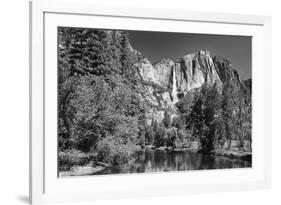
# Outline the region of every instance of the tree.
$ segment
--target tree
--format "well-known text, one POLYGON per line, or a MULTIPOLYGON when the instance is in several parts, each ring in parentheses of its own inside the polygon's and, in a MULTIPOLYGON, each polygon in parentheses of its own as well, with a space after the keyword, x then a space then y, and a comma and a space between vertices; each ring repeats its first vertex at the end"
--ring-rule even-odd
POLYGON ((159 125, 158 121, 153 119, 151 125, 152 128, 155 134, 158 130, 159 126, 159 125))
POLYGON ((193 107, 195 99, 196 94, 191 92, 189 93, 187 93, 177 104, 176 102, 176 107, 177 107, 180 114, 180 116, 176 118, 174 122, 172 123, 179 129, 190 129, 190 124, 191 120, 190 117, 193 107))
MULTIPOLYGON (((144 103, 140 97, 138 77, 136 78, 135 57, 130 47, 128 36, 125 32, 95 29, 65 28, 59 27, 58 32, 59 55, 58 63, 59 83, 58 81, 59 93, 58 107, 59 113, 59 144, 60 150, 76 149, 84 153, 104 151, 108 146, 107 140, 114 138, 114 143, 109 145, 113 152, 123 146, 131 144, 135 145, 139 143, 144 144, 145 140, 145 135, 144 124, 145 120, 144 103)), ((121 148, 113 157, 118 157, 121 152, 126 155, 121 148)))
POLYGON ((217 88, 215 86, 207 88, 203 87, 202 90, 204 97, 205 95, 204 107, 204 111, 203 109, 204 115, 204 120, 205 126, 203 138, 201 140, 201 144, 204 151, 209 152, 213 150, 215 145, 217 130, 219 127, 221 111, 221 97, 219 93, 217 88))
POLYGON ((217 125, 220 118, 221 106, 220 107, 221 101, 221 97, 218 90, 216 86, 209 87, 205 85, 201 89, 194 97, 194 101, 191 112, 190 117, 190 124, 193 131, 193 135, 200 140, 203 153, 204 152, 209 152, 213 150, 215 145, 217 130, 217 125))
POLYGON ((199 139, 202 137, 204 132, 202 131, 205 129, 204 114, 203 109, 204 111, 204 97, 201 92, 195 95, 191 113, 190 116, 190 126, 192 127, 193 133, 194 136, 199 139))
POLYGON ((170 128, 172 123, 171 124, 172 119, 171 121, 171 115, 166 111, 165 110, 163 122, 166 128, 170 128))
POLYGON ((176 128, 172 128, 174 127, 167 129, 167 138, 166 142, 167 146, 174 147, 176 147, 176 141, 178 137, 177 136, 177 132, 176 128))
POLYGON ((117 88, 111 90, 108 84, 99 76, 94 76, 88 75, 80 78, 80 80, 75 96, 71 101, 71 109, 75 110, 74 123, 72 128, 74 131, 75 140, 77 148, 86 152, 95 147, 96 143, 105 137, 110 135, 118 138, 124 143, 132 142, 137 143, 138 139, 137 139, 139 131, 138 124, 138 118, 127 113, 127 107, 130 100, 130 90, 117 88), (123 99, 120 101, 117 99, 123 99))
POLYGON ((232 134, 235 129, 235 124, 236 120, 235 117, 236 107, 235 102, 236 98, 235 87, 231 81, 226 81, 224 84, 222 92, 222 114, 221 112, 223 122, 224 122, 225 135, 228 146, 229 148, 232 138, 232 134))
POLYGON ((154 144, 154 138, 155 134, 153 130, 153 127, 151 125, 147 125, 145 129, 146 130, 145 135, 145 143, 146 145, 150 145, 154 144))
POLYGON ((167 145, 166 144, 166 131, 163 125, 160 125, 155 133, 154 145, 158 147, 163 146, 167 145))
POLYGON ((248 140, 252 138, 247 136, 251 135, 251 104, 250 93, 244 91, 243 87, 238 90, 236 95, 237 97, 236 101, 237 111, 236 115, 237 123, 237 139, 239 143, 239 148, 242 149, 244 148, 244 144, 245 140, 248 140))
POLYGON ((122 68, 121 71, 122 75, 126 77, 126 78, 130 83, 135 84, 138 79, 137 77, 136 79, 137 72, 137 68, 133 65, 135 64, 137 60, 135 54, 132 53, 132 48, 131 48, 129 39, 128 34, 129 36, 128 32, 122 31, 120 33, 120 46, 121 54, 120 59, 122 68))

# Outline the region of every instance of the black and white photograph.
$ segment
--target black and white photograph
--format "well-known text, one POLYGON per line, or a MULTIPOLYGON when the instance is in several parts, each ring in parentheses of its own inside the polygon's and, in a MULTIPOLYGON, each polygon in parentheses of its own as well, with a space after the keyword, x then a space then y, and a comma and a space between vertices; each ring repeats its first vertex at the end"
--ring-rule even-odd
POLYGON ((58 177, 166 172, 248 168, 252 168, 252 36, 243 36, 185 33, 150 31, 114 30, 94 28, 57 27, 58 82, 57 93, 58 132, 58 177))
POLYGON ((122 0, 70 0, 12 0, 2 1, 1 24, 1 95, 1 168, 0 205, 41 205, 45 204, 102 205, 190 205, 249 205, 253 204, 280 205, 281 175, 281 139, 280 135, 281 103, 281 71, 280 67, 281 21, 280 2, 271 0, 257 2, 241 0, 230 1, 216 0, 187 1, 183 0, 122 0))

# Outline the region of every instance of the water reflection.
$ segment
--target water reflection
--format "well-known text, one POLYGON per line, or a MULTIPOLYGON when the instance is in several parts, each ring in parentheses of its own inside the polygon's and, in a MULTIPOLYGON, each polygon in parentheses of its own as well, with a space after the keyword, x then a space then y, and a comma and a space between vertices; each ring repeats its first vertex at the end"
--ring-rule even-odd
POLYGON ((240 168, 251 167, 251 162, 238 160, 234 160, 220 156, 206 155, 201 153, 179 152, 174 152, 145 149, 147 150, 140 151, 135 155, 136 160, 131 164, 126 166, 118 167, 111 167, 94 174, 110 174, 133 173, 158 172, 174 171, 195 170, 213 169, 236 168, 240 168))

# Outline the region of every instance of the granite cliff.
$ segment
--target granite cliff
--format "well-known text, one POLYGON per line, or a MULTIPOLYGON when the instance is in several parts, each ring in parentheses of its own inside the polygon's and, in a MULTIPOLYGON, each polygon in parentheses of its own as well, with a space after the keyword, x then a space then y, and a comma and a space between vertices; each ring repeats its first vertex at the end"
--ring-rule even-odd
MULTIPOLYGON (((223 84, 227 81, 233 81, 237 87, 245 86, 243 82, 241 82, 238 72, 234 69, 228 60, 218 57, 211 57, 209 50, 200 50, 200 51, 180 57, 175 62, 170 59, 163 59, 153 64, 147 58, 143 57, 141 62, 136 65, 138 69, 140 78, 142 79, 144 83, 145 97, 151 105, 151 109, 148 115, 148 119, 155 119, 159 121, 163 119, 165 111, 169 111, 172 114, 176 115, 177 111, 175 105, 177 102, 189 92, 198 89, 204 85, 209 86, 215 86, 221 91, 223 84)), ((141 55, 139 51, 137 55, 141 55)))

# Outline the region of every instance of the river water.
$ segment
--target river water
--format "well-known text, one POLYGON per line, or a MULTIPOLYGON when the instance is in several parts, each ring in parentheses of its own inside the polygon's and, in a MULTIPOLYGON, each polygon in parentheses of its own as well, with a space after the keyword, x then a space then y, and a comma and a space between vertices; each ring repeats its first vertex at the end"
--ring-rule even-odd
POLYGON ((251 162, 248 161, 236 160, 220 156, 208 155, 200 153, 183 152, 165 151, 146 149, 147 150, 140 151, 135 155, 136 160, 129 165, 117 167, 109 167, 99 172, 95 173, 95 175, 110 174, 138 173, 157 172, 174 171, 197 170, 214 169, 237 168, 242 168, 251 167, 251 162))

